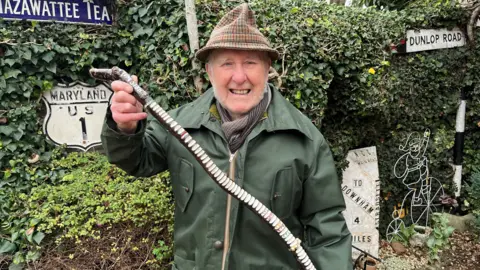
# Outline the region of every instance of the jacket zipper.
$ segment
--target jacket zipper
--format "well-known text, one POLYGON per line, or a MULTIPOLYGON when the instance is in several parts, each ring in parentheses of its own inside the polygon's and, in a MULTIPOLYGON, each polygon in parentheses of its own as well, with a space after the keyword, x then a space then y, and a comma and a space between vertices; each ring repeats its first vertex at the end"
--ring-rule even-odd
MULTIPOLYGON (((227 195, 226 217, 224 235, 224 243, 222 261, 222 270, 225 270, 226 259, 229 247, 229 241, 230 237, 229 232, 230 214, 231 202, 232 199, 230 194, 227 195)), ((234 154, 230 153, 229 166, 229 178, 233 181, 235 181, 235 161, 237 154, 237 150, 234 154)))

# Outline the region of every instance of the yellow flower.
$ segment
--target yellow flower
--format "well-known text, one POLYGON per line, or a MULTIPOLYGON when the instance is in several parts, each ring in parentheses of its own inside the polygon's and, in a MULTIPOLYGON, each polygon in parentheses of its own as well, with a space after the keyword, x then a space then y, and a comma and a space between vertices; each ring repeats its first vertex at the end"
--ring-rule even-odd
POLYGON ((375 74, 376 72, 374 68, 371 68, 367 71, 371 74, 375 74))

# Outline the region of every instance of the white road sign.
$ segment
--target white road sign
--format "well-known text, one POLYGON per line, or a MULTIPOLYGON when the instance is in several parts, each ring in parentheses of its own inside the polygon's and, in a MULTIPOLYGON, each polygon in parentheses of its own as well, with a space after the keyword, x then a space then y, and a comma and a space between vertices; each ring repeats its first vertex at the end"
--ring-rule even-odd
POLYGON ((407 53, 412 52, 431 50, 451 48, 464 46, 466 43, 466 39, 464 33, 460 29, 456 28, 451 30, 443 29, 433 29, 411 30, 407 30, 407 44, 406 49, 407 53))
POLYGON ((79 83, 67 87, 61 85, 54 87, 51 91, 44 93, 42 98, 46 105, 47 109, 47 113, 44 120, 43 131, 51 141, 58 145, 66 144, 70 148, 80 149, 84 151, 101 144, 100 137, 102 127, 108 105, 113 92, 103 84, 95 86, 90 86, 79 83))
MULTIPOLYGON (((347 159, 349 162, 348 168, 344 171, 343 176, 342 189, 346 205, 346 211, 343 212, 349 229, 352 234, 353 240, 352 244, 374 256, 378 256, 379 244, 379 234, 378 230, 379 224, 379 204, 380 188, 378 162, 376 152, 376 146, 348 151, 347 159)), ((353 258, 356 259, 360 254, 359 250, 353 249, 353 258)))

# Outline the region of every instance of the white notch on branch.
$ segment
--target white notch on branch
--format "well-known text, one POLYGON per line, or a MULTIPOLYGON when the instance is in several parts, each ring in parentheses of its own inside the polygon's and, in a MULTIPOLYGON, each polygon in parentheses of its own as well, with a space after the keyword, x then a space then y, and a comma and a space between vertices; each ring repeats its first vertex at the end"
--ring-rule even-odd
MULTIPOLYGON (((196 52, 199 48, 198 27, 197 23, 197 19, 195 7, 195 0, 185 0, 185 10, 189 40, 189 47, 192 52, 196 52)), ((195 76, 194 81, 195 87, 198 93, 201 93, 203 85, 203 79, 199 76, 195 76)), ((193 59, 192 64, 192 68, 196 70, 200 69, 200 63, 195 59, 193 59)))

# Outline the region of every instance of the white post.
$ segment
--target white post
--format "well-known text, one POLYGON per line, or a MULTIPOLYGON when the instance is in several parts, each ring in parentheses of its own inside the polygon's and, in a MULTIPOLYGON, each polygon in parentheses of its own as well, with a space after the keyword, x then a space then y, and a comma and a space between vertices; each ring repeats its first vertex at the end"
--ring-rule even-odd
POLYGON ((456 132, 454 150, 454 158, 455 172, 453 181, 457 189, 454 196, 459 197, 461 192, 462 172, 463 153, 464 143, 465 118, 466 110, 466 104, 465 89, 461 89, 461 95, 460 104, 457 112, 456 121, 456 132))
MULTIPOLYGON (((185 0, 185 11, 186 15, 187 27, 189 39, 189 47, 192 52, 198 51, 199 47, 199 42, 198 33, 197 18, 195 8, 195 0, 185 0)), ((201 93, 203 82, 202 78, 198 75, 194 80, 194 82, 197 92, 201 93)), ((192 69, 199 69, 200 65, 197 60, 194 59, 192 62, 192 69)))

